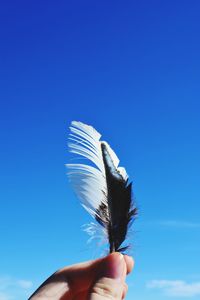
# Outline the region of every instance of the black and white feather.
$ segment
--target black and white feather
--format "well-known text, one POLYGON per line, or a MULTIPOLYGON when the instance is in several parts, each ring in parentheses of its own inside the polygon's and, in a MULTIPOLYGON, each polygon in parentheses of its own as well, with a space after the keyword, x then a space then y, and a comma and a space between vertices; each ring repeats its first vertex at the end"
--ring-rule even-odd
POLYGON ((100 141, 101 135, 93 127, 73 120, 70 127, 69 144, 69 151, 76 155, 77 157, 89 160, 87 164, 79 163, 67 164, 68 170, 68 176, 73 187, 83 206, 88 212, 102 227, 103 231, 106 235, 110 248, 110 252, 116 251, 121 252, 125 251, 129 246, 122 246, 122 244, 126 238, 128 230, 137 213, 137 210, 133 203, 131 190, 132 184, 128 182, 128 176, 124 167, 119 167, 119 159, 109 145, 104 141, 100 141))

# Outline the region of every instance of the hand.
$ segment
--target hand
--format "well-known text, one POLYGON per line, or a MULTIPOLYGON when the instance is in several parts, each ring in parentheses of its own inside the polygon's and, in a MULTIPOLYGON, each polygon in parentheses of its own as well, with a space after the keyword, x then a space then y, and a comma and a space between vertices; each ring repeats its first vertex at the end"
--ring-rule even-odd
POLYGON ((119 300, 124 299, 128 288, 125 282, 126 275, 132 271, 134 263, 131 257, 117 253, 112 253, 106 257, 99 259, 66 267, 58 271, 45 281, 29 299, 30 300, 119 300))

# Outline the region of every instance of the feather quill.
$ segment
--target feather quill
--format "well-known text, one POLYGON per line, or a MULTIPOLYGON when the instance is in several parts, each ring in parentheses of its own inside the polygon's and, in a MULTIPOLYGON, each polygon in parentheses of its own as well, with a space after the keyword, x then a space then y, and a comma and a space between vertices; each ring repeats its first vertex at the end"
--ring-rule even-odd
POLYGON ((126 238, 130 225, 137 215, 137 209, 134 204, 132 198, 132 183, 128 183, 128 176, 124 167, 119 167, 119 159, 107 142, 100 140, 101 134, 94 129, 93 127, 77 121, 72 121, 70 128, 69 142, 68 144, 70 152, 81 158, 87 159, 88 164, 79 163, 67 164, 68 170, 68 177, 75 191, 83 206, 88 212, 101 226, 108 240, 110 253, 115 251, 120 252, 124 252, 129 246, 122 246, 122 245, 126 238))

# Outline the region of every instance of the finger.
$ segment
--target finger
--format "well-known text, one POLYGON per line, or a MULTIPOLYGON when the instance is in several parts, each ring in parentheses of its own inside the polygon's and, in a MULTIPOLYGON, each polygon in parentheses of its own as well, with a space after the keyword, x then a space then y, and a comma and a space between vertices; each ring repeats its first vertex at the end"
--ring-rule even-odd
POLYGON ((124 270, 122 278, 124 279, 122 280, 125 280, 127 275, 132 271, 134 265, 134 261, 133 261, 132 257, 125 255, 123 255, 123 256, 125 263, 126 266, 124 270))
POLYGON ((104 277, 100 279, 99 279, 92 288, 89 294, 89 296, 87 300, 121 300, 123 296, 124 287, 122 282, 120 282, 114 279, 104 277))
MULTIPOLYGON (((78 294, 74 296, 73 300, 81 300, 79 299, 84 300, 88 300, 88 291, 83 291, 85 292, 78 293, 78 294)), ((122 299, 125 299, 126 295, 128 291, 128 286, 125 282, 123 286, 122 299)), ((62 299, 60 300, 64 300, 66 299, 62 299)))
POLYGON ((103 265, 99 273, 99 279, 95 282, 90 291, 89 298, 89 300, 105 300, 110 299, 121 300, 123 295, 124 287, 124 282, 126 271, 127 273, 126 263, 124 259, 123 255, 122 255, 118 253, 114 253, 110 255, 109 255, 102 265, 103 265))
MULTIPOLYGON (((124 285, 123 292, 122 296, 122 299, 125 299, 126 295, 128 291, 128 286, 125 282, 124 285)), ((81 298, 80 297, 80 299, 81 299, 81 298)))
POLYGON ((132 257, 127 255, 124 255, 124 259, 126 263, 127 269, 127 274, 131 273, 132 270, 134 266, 134 261, 132 257))

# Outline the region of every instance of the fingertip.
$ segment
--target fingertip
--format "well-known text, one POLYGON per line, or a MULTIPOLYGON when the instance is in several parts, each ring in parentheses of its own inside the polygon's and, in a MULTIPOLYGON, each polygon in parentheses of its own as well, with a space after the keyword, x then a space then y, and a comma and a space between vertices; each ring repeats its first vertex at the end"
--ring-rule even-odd
POLYGON ((126 263, 127 270, 127 274, 129 274, 133 269, 135 263, 134 262, 133 258, 131 256, 125 255, 124 254, 124 259, 126 263))
POLYGON ((123 255, 119 252, 114 252, 110 254, 106 257, 109 259, 113 260, 117 261, 115 260, 119 261, 123 260, 124 256, 125 255, 123 255))
POLYGON ((100 274, 104 276, 109 278, 118 279, 123 278, 125 273, 126 273, 126 264, 124 260, 124 256, 120 253, 118 252, 114 252, 106 257, 102 265, 103 267, 101 270, 100 274))
POLYGON ((119 252, 116 252, 112 253, 105 258, 105 260, 110 262, 112 264, 114 261, 115 265, 120 263, 121 260, 124 260, 125 264, 124 272, 123 277, 124 277, 130 273, 132 272, 134 265, 134 261, 132 257, 127 255, 123 255, 119 252))

